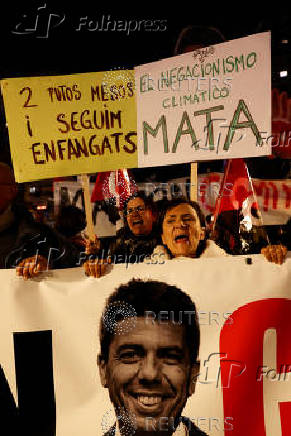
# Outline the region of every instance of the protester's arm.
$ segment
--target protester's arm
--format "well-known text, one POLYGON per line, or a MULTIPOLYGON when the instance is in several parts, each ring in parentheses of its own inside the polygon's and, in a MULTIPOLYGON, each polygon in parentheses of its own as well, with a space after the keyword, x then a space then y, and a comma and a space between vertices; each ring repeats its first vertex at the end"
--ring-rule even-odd
POLYGON ((287 247, 283 245, 279 244, 275 245, 268 245, 264 248, 261 249, 261 252, 268 261, 271 262, 278 264, 282 264, 285 260, 287 253, 287 247))
POLYGON ((9 263, 11 267, 15 267, 17 275, 27 279, 35 277, 40 273, 49 269, 70 268, 80 266, 80 250, 75 247, 71 242, 47 226, 37 226, 35 223, 32 229, 28 228, 25 232, 21 232, 21 236, 17 244, 19 248, 14 251, 10 256, 9 263))

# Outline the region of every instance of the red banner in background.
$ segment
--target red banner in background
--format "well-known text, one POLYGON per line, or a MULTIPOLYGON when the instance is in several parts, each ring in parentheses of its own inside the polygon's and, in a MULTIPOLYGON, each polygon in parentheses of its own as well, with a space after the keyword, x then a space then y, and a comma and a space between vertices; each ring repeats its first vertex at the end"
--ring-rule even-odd
MULTIPOLYGON (((274 180, 252 179, 252 183, 254 190, 256 201, 262 216, 263 224, 268 225, 285 224, 291 215, 291 183, 290 179, 274 180)), ((218 195, 223 174, 219 173, 211 173, 198 176, 198 200, 203 210, 206 215, 214 213, 216 199, 218 195)), ((232 204, 239 204, 243 193, 243 189, 240 190, 238 184, 240 179, 244 182, 245 179, 243 177, 233 181, 229 179, 222 192, 222 203, 226 210, 232 204), (238 199, 234 199, 237 194, 238 199)))

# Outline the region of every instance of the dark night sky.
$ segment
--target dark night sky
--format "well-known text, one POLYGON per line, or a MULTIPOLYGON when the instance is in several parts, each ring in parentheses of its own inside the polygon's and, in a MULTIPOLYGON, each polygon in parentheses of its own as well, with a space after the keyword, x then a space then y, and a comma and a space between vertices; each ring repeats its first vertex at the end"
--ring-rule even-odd
MULTIPOLYGON (((271 29, 274 37, 273 58, 274 70, 282 64, 288 63, 287 52, 291 52, 290 45, 280 45, 280 40, 288 38, 291 26, 291 18, 283 11, 265 9, 256 13, 245 5, 240 10, 238 5, 235 11, 221 4, 215 7, 205 3, 176 2, 170 7, 153 7, 148 2, 144 3, 139 2, 137 7, 106 7, 109 2, 90 2, 86 0, 73 3, 61 1, 43 0, 18 3, 14 1, 8 2, 8 9, 0 17, 1 54, 0 73, 1 77, 60 74, 67 74, 78 72, 99 71, 118 67, 126 68, 172 56, 175 43, 181 29, 190 24, 204 24, 218 27, 228 40, 271 29), (88 21, 101 21, 103 14, 106 18, 109 14, 112 20, 166 20, 166 30, 157 32, 147 31, 132 32, 128 35, 124 32, 89 31, 83 27, 81 31, 77 31, 81 17, 88 17, 88 21), (25 28, 31 27, 35 20, 37 8, 46 4, 46 8, 42 10, 37 32, 23 35, 16 35, 11 32, 19 22, 23 23, 25 28), (49 14, 54 14, 65 17, 64 21, 57 27, 51 29, 48 38, 39 38, 46 34, 47 23, 49 14)), ((59 18, 55 17, 52 20, 52 26, 59 18)))
MULTIPOLYGON (((291 67, 291 16, 284 10, 273 5, 257 12, 245 3, 228 6, 224 3, 214 5, 204 2, 176 2, 169 4, 163 2, 163 6, 158 8, 156 1, 154 5, 140 2, 135 7, 124 6, 123 2, 119 8, 108 2, 94 2, 86 0, 75 2, 46 0, 24 1, 18 3, 12 0, 5 5, 5 13, 0 13, 0 33, 1 49, 0 78, 46 75, 69 74, 81 72, 103 71, 115 68, 132 68, 137 65, 172 56, 175 44, 181 29, 190 24, 213 26, 219 28, 227 40, 233 39, 268 30, 272 30, 272 85, 291 93, 290 79, 291 67), (166 31, 136 31, 131 33, 112 31, 91 31, 83 27, 81 31, 77 31, 81 18, 87 16, 89 21, 101 22, 103 16, 109 16, 115 21, 146 20, 162 20, 166 25, 166 31), (18 35, 11 33, 19 23, 24 24, 17 29, 22 31, 33 27, 38 7, 47 6, 39 12, 39 22, 36 33, 18 35), (57 27, 51 28, 47 38, 45 38, 49 14, 56 14, 58 17, 52 17, 52 27, 62 16, 65 20, 57 27), (280 70, 289 70, 289 77, 281 79, 279 75, 280 70), (282 40, 288 40, 287 44, 282 44, 282 40)), ((2 126, 0 136, 6 133, 2 126)), ((2 145, 8 141, 2 140, 2 145)))

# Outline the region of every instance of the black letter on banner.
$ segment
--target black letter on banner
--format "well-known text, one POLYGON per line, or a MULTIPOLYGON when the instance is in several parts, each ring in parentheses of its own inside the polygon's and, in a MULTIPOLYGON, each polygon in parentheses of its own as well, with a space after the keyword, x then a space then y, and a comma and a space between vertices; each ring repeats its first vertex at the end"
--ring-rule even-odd
POLYGON ((18 411, 15 403, 14 398, 10 390, 8 382, 3 371, 2 367, 0 367, 0 435, 18 436, 20 433, 18 423, 18 411))
POLYGON ((52 349, 52 331, 40 331, 38 332, 14 333, 14 342, 15 362, 16 380, 18 396, 18 401, 21 435, 24 436, 55 436, 56 432, 56 407, 54 393, 52 349))

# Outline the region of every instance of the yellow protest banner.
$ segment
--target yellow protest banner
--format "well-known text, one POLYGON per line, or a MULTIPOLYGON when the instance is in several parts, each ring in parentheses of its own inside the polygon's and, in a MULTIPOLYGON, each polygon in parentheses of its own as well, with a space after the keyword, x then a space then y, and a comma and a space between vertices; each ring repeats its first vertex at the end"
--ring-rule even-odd
POLYGON ((7 79, 0 81, 4 102, 14 169, 17 182, 23 182, 56 177, 137 167, 137 145, 136 108, 133 70, 116 70, 104 72, 87 73, 59 76, 33 77, 7 79))

